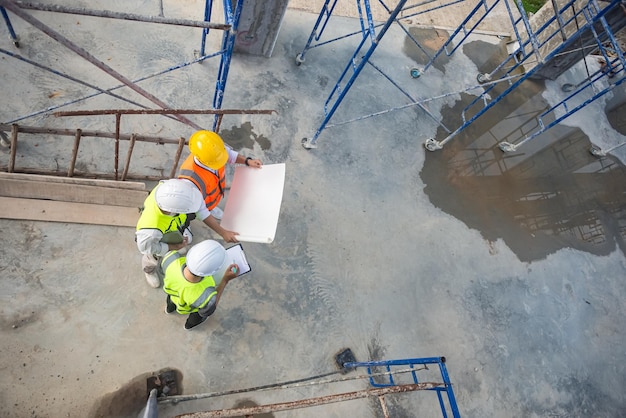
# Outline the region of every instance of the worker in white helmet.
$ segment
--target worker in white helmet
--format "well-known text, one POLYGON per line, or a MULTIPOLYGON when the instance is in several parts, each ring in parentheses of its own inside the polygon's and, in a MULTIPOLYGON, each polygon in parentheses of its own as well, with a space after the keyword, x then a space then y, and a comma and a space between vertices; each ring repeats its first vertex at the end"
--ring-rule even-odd
POLYGON ((151 192, 145 200, 136 229, 136 240, 139 251, 143 254, 142 261, 142 267, 148 284, 155 288, 160 287, 161 282, 156 270, 160 259, 168 252, 174 250, 184 250, 192 241, 192 235, 189 226, 190 222, 196 218, 206 223, 209 216, 209 212, 204 204, 202 196, 196 187, 186 181, 175 179, 171 179, 160 182, 151 192))
POLYGON ((205 321, 215 310, 227 283, 237 276, 238 265, 231 263, 223 246, 214 240, 205 240, 191 247, 185 257, 177 251, 171 251, 161 260, 161 270, 164 275, 163 288, 167 295, 166 304, 166 314, 176 311, 180 314, 188 314, 184 327, 188 330, 205 321))
POLYGON ((225 144, 221 137, 215 132, 204 130, 200 130, 191 135, 189 142, 190 154, 181 166, 178 178, 187 180, 195 185, 201 191, 207 208, 210 212, 210 218, 206 221, 207 225, 221 236, 225 242, 237 242, 236 232, 223 229, 218 221, 222 218, 223 212, 218 206, 223 197, 226 186, 225 169, 226 164, 244 164, 249 167, 262 168, 261 160, 241 155, 225 144))

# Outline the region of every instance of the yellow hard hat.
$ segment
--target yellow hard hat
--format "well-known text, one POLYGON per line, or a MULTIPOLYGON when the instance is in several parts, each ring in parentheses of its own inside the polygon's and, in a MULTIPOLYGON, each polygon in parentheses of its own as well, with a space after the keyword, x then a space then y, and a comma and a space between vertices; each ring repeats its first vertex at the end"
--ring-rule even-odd
POLYGON ((189 147, 192 154, 203 164, 212 169, 218 170, 225 165, 229 156, 223 141, 217 133, 205 130, 201 130, 193 133, 189 140, 189 147))

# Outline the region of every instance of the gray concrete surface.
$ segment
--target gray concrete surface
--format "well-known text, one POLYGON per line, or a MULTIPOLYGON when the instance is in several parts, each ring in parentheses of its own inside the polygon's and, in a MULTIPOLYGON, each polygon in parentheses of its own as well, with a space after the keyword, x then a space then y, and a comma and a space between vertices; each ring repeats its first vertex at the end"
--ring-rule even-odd
MULTIPOLYGON (((287 163, 287 176, 276 240, 270 245, 243 243, 254 271, 229 285, 214 316, 192 332, 183 330, 184 318, 164 314, 164 292, 148 287, 141 273, 132 229, 38 222, 0 220, 5 239, 0 256, 0 352, 0 417, 135 416, 146 397, 145 378, 165 368, 179 369, 185 394, 246 388, 307 377, 335 370, 334 354, 349 346, 360 361, 445 355, 462 417, 620 417, 626 407, 624 304, 626 286, 624 168, 617 158, 594 159, 586 152, 591 143, 606 144, 624 139, 606 120, 603 100, 513 155, 498 154, 497 140, 510 137, 559 92, 559 84, 578 79, 580 66, 552 84, 529 84, 439 153, 425 152, 422 140, 442 135, 438 120, 453 125, 461 103, 471 98, 466 92, 430 102, 428 108, 438 121, 413 108, 324 130, 315 150, 303 150, 300 140, 313 134, 322 119, 322 105, 354 48, 349 41, 310 51, 304 64, 297 68, 295 58, 305 43, 317 15, 289 9, 271 59, 238 55, 232 61, 224 108, 276 109, 276 116, 226 117, 220 133, 236 149, 270 163, 287 163)), ((191 59, 200 42, 199 30, 33 13, 129 77, 136 78, 191 59)), ((423 59, 407 45, 404 32, 391 30, 373 59, 415 96, 425 98, 474 86, 477 70, 504 47, 496 36, 476 36, 460 51, 418 79, 410 79, 409 70, 423 59)), ((4 105, 0 111, 3 122, 86 95, 87 89, 4 56, 0 60, 4 105)), ((175 108, 210 108, 216 62, 204 62, 142 82, 142 86, 175 108)), ((319 386, 227 396, 160 407, 160 417, 232 406, 280 402, 368 387, 362 380, 335 387, 319 386)), ((14 19, 22 46, 19 53, 102 85, 118 84, 37 31, 14 19)), ((335 117, 337 122, 405 103, 405 97, 373 71, 364 71, 335 117)), ((63 167, 71 150, 58 137, 29 138, 18 150, 19 163, 63 167)), ((300 417, 382 416, 377 402, 363 400, 275 415, 300 417)), ((194 129, 171 120, 152 116, 123 119, 122 131, 177 137, 190 135, 194 129)), ((432 392, 388 397, 393 417, 440 416, 432 392)), ((114 129, 113 117, 69 119, 43 113, 18 122, 38 126, 114 129)), ((164 146, 144 145, 133 162, 134 173, 155 174, 172 160, 173 151, 164 146)), ((111 169, 111 144, 96 140, 80 152, 79 162, 92 171, 111 169)), ((165 16, 201 16, 202 2, 190 0, 164 3, 165 16)), ((158 1, 111 2, 110 9, 158 15, 158 1)), ((127 103, 100 96, 63 109, 130 108, 127 103)), ((337 35, 358 24, 354 19, 340 18, 329 30, 337 35)), ((196 240, 214 236, 205 226, 195 224, 196 240)), ((420 29, 415 33, 436 43, 439 34, 420 29)), ((209 117, 192 117, 198 124, 210 126, 209 117)), ((0 155, 5 167, 8 149, 0 155)))

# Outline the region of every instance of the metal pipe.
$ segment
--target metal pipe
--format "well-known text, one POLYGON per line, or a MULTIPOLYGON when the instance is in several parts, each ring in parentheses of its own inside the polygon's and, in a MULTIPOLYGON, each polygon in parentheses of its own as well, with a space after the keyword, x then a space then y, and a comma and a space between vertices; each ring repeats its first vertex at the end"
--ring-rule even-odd
POLYGON ((2 15, 9 31, 10 37, 15 46, 19 48, 19 41, 12 25, 8 15, 4 7, 0 7, 0 12, 2 15))
POLYGON ((31 60, 22 56, 0 48, 0 53, 6 54, 19 60, 27 63, 36 67, 72 81, 84 86, 97 90, 101 93, 109 95, 115 98, 143 108, 147 108, 146 106, 134 101, 128 99, 124 97, 111 92, 111 89, 107 90, 102 89, 97 86, 91 84, 78 79, 31 60))
POLYGON ((221 114, 217 116, 217 118, 214 130, 215 130, 216 133, 218 133, 220 128, 223 117, 223 115, 221 114))
POLYGON ((74 173, 75 166, 81 137, 81 129, 77 129, 76 132, 75 137, 70 164, 67 174, 68 177, 72 177, 74 173))
POLYGON ((192 109, 173 109, 166 108, 162 109, 115 109, 93 110, 66 111, 54 112, 53 115, 57 117, 74 116, 87 116, 100 115, 123 114, 135 115, 138 114, 172 114, 176 115, 185 114, 212 114, 223 115, 227 114, 231 115, 236 114, 265 114, 269 115, 273 112, 278 113, 274 110, 252 110, 230 109, 208 109, 204 110, 192 109))
POLYGON ((16 155, 17 147, 18 125, 14 123, 11 127, 11 138, 10 159, 9 163, 8 172, 10 173, 14 172, 16 155))
POLYGON ((382 409, 384 418, 390 418, 389 411, 385 402, 384 396, 383 395, 379 395, 381 396, 378 396, 378 399, 382 409))
MULTIPOLYGON (((12 172, 16 173, 29 174, 48 175, 67 178, 67 171, 44 169, 26 168, 24 169, 17 169, 12 172)), ((89 179, 99 179, 114 180, 114 175, 105 173, 91 173, 75 171, 75 174, 80 174, 80 178, 89 179)), ((163 180, 163 176, 145 175, 146 176, 134 175, 129 175, 126 180, 133 181, 158 181, 163 180)), ((5 171, 6 167, 4 166, 0 166, 0 171, 5 171)))
POLYGON ((131 134, 131 135, 128 152, 127 151, 127 156, 124 168, 121 179, 121 181, 125 181, 127 177, 129 169, 132 154, 134 147, 134 146, 136 139, 136 134, 131 134))
POLYGON ((116 119, 115 134, 114 160, 114 166, 115 180, 118 180, 119 153, 120 135, 120 130, 121 116, 120 112, 115 114, 116 119))
POLYGON ((176 154, 175 153, 174 161, 171 172, 170 173, 170 178, 174 178, 180 159, 180 157, 184 148, 185 143, 186 141, 184 137, 180 137, 179 143, 176 154))
MULTIPOLYGON (((13 0, 0 0, 0 4, 33 26, 68 48, 113 77, 152 102, 163 108, 168 108, 167 104, 162 101, 134 83, 130 80, 93 56, 87 51, 69 40, 59 33, 19 8, 13 0)), ((182 122, 197 129, 202 129, 201 127, 185 117, 178 115, 177 119, 182 122)))
POLYGON ((376 388, 359 391, 336 394, 306 399, 296 401, 242 408, 209 411, 178 415, 177 418, 200 418, 223 417, 230 417, 254 415, 264 413, 270 413, 335 403, 351 400, 360 399, 373 396, 377 397, 388 394, 409 392, 421 390, 428 390, 443 386, 443 383, 428 382, 421 383, 393 386, 382 388, 376 388))
MULTIPOLYGON (((75 136, 75 130, 67 129, 20 126, 16 124, 12 125, 4 124, 0 124, 0 131, 12 131, 14 125, 19 132, 33 134, 50 134, 64 136, 75 136)), ((178 144, 178 139, 167 138, 163 137, 151 137, 143 135, 137 135, 136 138, 139 141, 160 144, 178 144)), ((115 134, 103 131, 90 131, 85 130, 81 132, 83 137, 115 138, 115 134)), ((120 139, 125 140, 130 140, 131 135, 125 134, 120 134, 120 139)))
POLYGON ((15 4, 22 9, 26 9, 71 14, 108 18, 126 20, 174 25, 192 27, 226 30, 230 29, 231 25, 184 19, 176 19, 152 16, 143 16, 135 14, 127 13, 114 12, 106 10, 92 10, 84 8, 67 7, 58 5, 53 5, 20 1, 15 1, 15 4))
MULTIPOLYGON (((341 373, 341 371, 334 371, 315 376, 290 381, 248 388, 217 392, 186 395, 177 395, 165 397, 159 399, 159 404, 167 404, 171 403, 175 404, 184 401, 212 398, 243 393, 256 392, 278 389, 285 389, 298 388, 306 386, 311 386, 329 384, 363 379, 367 379, 378 376, 388 376, 392 373, 397 374, 412 373, 418 370, 412 367, 404 369, 396 370, 392 372, 370 373, 366 375, 355 375, 337 379, 325 380, 314 380, 319 378, 326 377, 341 373)), ((355 365, 360 363, 351 363, 355 365)))

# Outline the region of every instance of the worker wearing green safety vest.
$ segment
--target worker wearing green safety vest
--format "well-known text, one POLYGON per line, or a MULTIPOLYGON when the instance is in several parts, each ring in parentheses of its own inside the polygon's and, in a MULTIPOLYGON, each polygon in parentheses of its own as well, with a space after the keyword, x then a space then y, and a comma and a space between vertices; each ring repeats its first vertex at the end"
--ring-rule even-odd
POLYGON ((142 267, 147 281, 150 286, 157 288, 162 284, 156 270, 160 260, 168 251, 177 250, 183 251, 192 241, 192 235, 189 229, 189 224, 195 217, 206 223, 209 213, 204 204, 202 196, 198 189, 192 184, 184 180, 172 179, 160 182, 151 192, 145 200, 136 228, 135 238, 138 249, 143 255, 142 260, 142 267))
POLYGON ((226 256, 226 252, 223 246, 214 240, 206 240, 192 247, 186 257, 175 250, 170 252, 161 260, 161 270, 164 276, 163 281, 163 289, 167 295, 166 302, 166 313, 176 312, 188 315, 185 325, 185 329, 190 329, 205 321, 215 310, 226 285, 229 281, 237 276, 238 265, 230 263, 226 256))
POLYGON ((174 214, 176 216, 166 215, 159 209, 153 192, 145 199, 142 211, 142 215, 139 220, 136 227, 137 230, 146 229, 155 229, 160 231, 163 235, 160 240, 160 245, 167 243, 175 243, 172 241, 177 241, 181 245, 184 239, 182 235, 184 230, 188 227, 191 220, 195 218, 195 214, 174 214))

